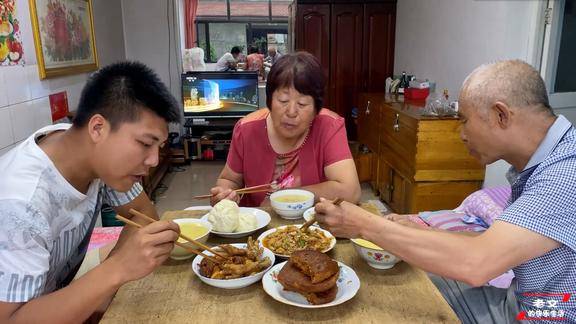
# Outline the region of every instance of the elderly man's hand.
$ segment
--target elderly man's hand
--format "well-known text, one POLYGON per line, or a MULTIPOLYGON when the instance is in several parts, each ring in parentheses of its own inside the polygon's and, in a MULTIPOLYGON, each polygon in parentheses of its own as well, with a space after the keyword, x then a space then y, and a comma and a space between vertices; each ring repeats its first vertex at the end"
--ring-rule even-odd
POLYGON ((402 215, 391 213, 392 214, 385 215, 384 218, 385 218, 396 223, 406 226, 416 228, 427 228, 423 226, 412 221, 411 218, 415 215, 402 215))
POLYGON ((374 221, 378 217, 353 204, 346 202, 342 202, 339 206, 335 206, 331 201, 321 198, 319 203, 316 204, 315 209, 316 215, 315 217, 321 227, 329 231, 336 237, 357 238, 361 236, 362 226, 369 226, 370 222, 374 221))

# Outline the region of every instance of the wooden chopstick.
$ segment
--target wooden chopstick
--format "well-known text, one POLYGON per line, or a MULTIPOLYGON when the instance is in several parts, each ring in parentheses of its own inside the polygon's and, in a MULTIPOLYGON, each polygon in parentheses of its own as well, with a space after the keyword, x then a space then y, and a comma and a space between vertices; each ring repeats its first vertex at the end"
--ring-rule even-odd
MULTIPOLYGON (((185 244, 176 241, 174 244, 179 246, 197 255, 199 255, 209 260, 218 264, 222 263, 221 262, 221 261, 205 254, 190 247, 185 244)), ((130 225, 134 226, 138 228, 142 228, 142 225, 132 221, 122 216, 117 214, 115 219, 117 219, 129 225, 130 225)))
MULTIPOLYGON (((268 191, 272 185, 273 184, 265 184, 261 185, 249 187, 233 190, 238 194, 247 194, 268 191)), ((192 197, 192 199, 197 200, 206 199, 210 198, 214 196, 213 194, 207 194, 205 195, 200 195, 192 197)))
MULTIPOLYGON (((312 218, 301 226, 299 230, 301 231, 305 231, 312 225, 316 222, 315 216, 312 216, 312 218)), ((332 203, 337 206, 341 204, 344 200, 340 198, 337 198, 333 200, 332 203)))
POLYGON ((271 184, 265 184, 261 185, 255 186, 243 188, 235 190, 238 193, 243 193, 243 192, 255 190, 260 189, 264 189, 264 188, 268 189, 273 185, 271 184))
MULTIPOLYGON (((181 233, 178 236, 196 245, 197 246, 209 251, 210 252, 224 259, 228 259, 227 257, 213 250, 208 246, 193 239, 181 233)), ((133 215, 141 217, 149 221, 150 222, 156 222, 156 220, 134 209, 130 209, 129 212, 133 215)))
POLYGON ((338 206, 345 200, 341 198, 337 198, 333 200, 332 203, 337 206, 338 206))
POLYGON ((214 195, 210 194, 206 194, 208 195, 200 195, 192 197, 192 199, 197 200, 207 199, 212 197, 214 195))
POLYGON ((266 192, 270 190, 269 188, 264 188, 262 189, 257 189, 241 191, 238 191, 235 193, 240 194, 249 194, 253 193, 266 192))

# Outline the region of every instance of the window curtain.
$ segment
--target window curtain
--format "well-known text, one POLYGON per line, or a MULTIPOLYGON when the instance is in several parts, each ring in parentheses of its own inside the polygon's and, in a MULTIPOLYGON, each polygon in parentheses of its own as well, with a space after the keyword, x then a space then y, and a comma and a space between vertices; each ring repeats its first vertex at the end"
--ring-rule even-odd
POLYGON ((185 45, 186 49, 196 47, 196 29, 195 22, 198 5, 199 0, 185 0, 184 6, 185 14, 185 45))

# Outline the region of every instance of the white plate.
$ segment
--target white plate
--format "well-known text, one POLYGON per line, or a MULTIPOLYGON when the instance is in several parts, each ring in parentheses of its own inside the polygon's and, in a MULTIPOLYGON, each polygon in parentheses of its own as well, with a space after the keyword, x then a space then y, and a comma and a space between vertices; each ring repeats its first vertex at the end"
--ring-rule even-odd
POLYGON ((278 274, 287 261, 276 265, 269 270, 264 276, 262 280, 263 287, 267 294, 278 301, 286 304, 304 308, 321 308, 333 306, 341 304, 354 297, 360 288, 360 281, 353 269, 342 263, 338 262, 340 269, 339 277, 337 281, 338 291, 336 298, 331 302, 325 304, 315 305, 309 303, 304 296, 294 292, 286 291, 277 279, 278 274))
MULTIPOLYGON (((330 243, 329 247, 319 252, 325 253, 333 249, 336 244, 336 238, 328 231, 318 227, 311 227, 309 229, 323 232, 325 236, 331 239, 331 243, 330 243)), ((258 237, 258 241, 260 241, 263 245, 264 243, 264 238, 280 229, 286 228, 288 226, 295 226, 300 227, 304 224, 297 224, 295 225, 289 225, 281 226, 268 230, 264 232, 258 237)), ((291 256, 287 255, 284 255, 276 253, 275 252, 271 250, 277 257, 284 258, 288 258, 291 256)))
POLYGON ((206 210, 208 213, 212 208, 212 206, 207 205, 205 206, 193 206, 183 209, 186 210, 206 210))
MULTIPOLYGON (((304 212, 303 217, 306 222, 312 219, 313 216, 314 218, 315 212, 315 207, 311 207, 304 212)), ((314 226, 319 227, 318 223, 316 222, 310 226, 314 226)))
MULTIPOLYGON (((229 289, 237 289, 249 286, 250 285, 261 280, 265 273, 274 265, 275 259, 274 254, 268 249, 264 248, 263 251, 262 258, 267 257, 272 261, 269 267, 257 273, 250 276, 234 279, 213 279, 205 277, 200 274, 199 267, 201 260, 202 262, 203 257, 199 255, 195 257, 192 263, 192 270, 200 280, 209 285, 220 288, 229 289)), ((246 248, 247 244, 243 243, 233 243, 232 246, 240 248, 246 248)), ((202 252, 210 256, 213 256, 212 252, 204 251, 202 252)))
MULTIPOLYGON (((218 232, 213 230, 210 232, 221 237, 232 238, 239 238, 248 236, 253 233, 265 227, 270 223, 271 219, 270 215, 266 212, 262 210, 254 208, 244 207, 239 207, 240 213, 248 213, 256 215, 257 224, 257 228, 250 231, 229 233, 225 232, 218 232)), ((208 221, 208 214, 206 214, 200 219, 208 221)))

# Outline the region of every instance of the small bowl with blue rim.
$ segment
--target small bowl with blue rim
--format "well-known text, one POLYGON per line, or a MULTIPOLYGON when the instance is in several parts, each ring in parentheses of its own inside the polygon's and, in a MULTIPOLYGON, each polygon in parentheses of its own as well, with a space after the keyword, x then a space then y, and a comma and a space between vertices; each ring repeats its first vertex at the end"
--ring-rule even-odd
POLYGON ((292 220, 301 218, 305 211, 313 206, 315 197, 313 193, 309 191, 300 189, 286 189, 274 192, 270 197, 271 205, 274 211, 282 218, 292 220))

